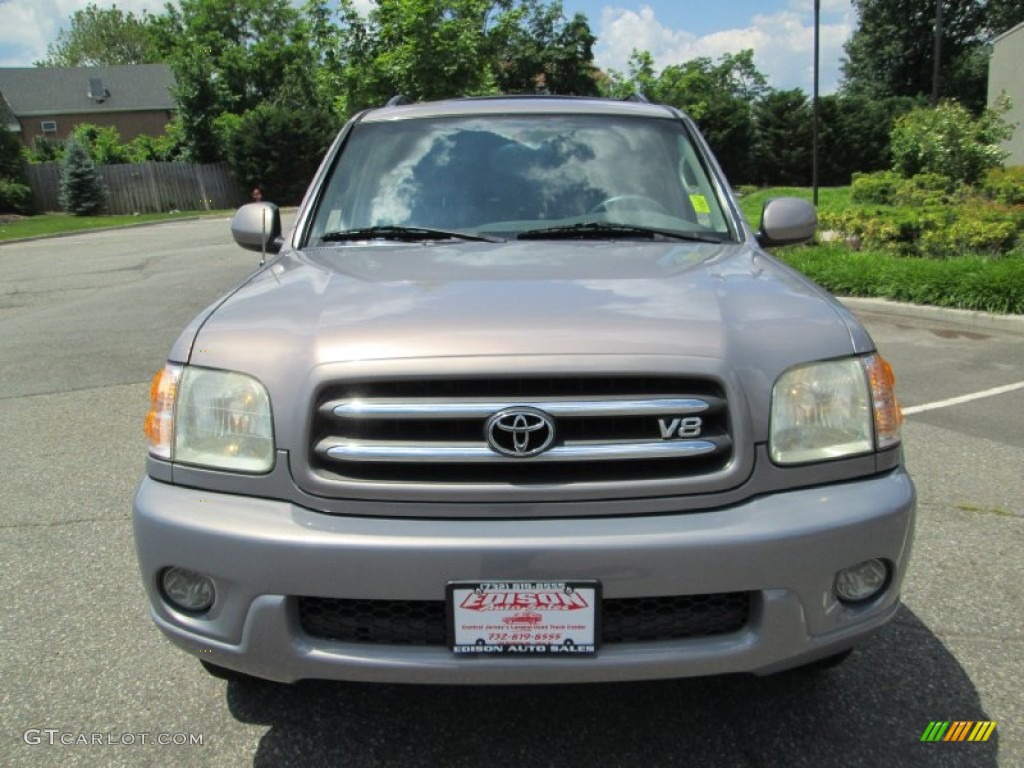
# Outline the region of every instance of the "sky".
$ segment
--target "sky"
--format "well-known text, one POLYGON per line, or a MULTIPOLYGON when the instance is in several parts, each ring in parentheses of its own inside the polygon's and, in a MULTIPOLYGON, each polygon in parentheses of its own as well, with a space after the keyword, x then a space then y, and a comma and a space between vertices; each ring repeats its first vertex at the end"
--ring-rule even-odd
MULTIPOLYGON (((700 56, 715 58, 751 47, 756 65, 775 89, 801 88, 808 93, 812 91, 814 0, 641 0, 561 0, 567 17, 583 12, 598 39, 594 60, 599 68, 626 71, 629 55, 634 48, 648 50, 654 57, 656 70, 700 56)), ((0 0, 0 67, 27 67, 45 56, 47 44, 54 40, 61 26, 66 26, 73 11, 86 7, 89 0, 0 0)), ((850 0, 821 0, 820 44, 821 48, 820 90, 824 95, 835 91, 839 82, 842 47, 854 28, 855 17, 850 0)), ((164 0, 120 0, 116 4, 121 10, 160 12, 164 0)), ((115 4, 109 0, 94 0, 101 8, 115 4)), ((356 7, 368 7, 370 0, 355 0, 356 7)))

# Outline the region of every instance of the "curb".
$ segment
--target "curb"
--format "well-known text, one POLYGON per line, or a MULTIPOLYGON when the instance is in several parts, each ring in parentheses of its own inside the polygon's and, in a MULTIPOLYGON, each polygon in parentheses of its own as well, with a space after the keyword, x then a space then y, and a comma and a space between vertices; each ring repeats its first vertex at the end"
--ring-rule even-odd
POLYGON ((881 314, 888 316, 931 321, 970 326, 983 329, 997 330, 1024 335, 1024 315, 1000 315, 977 311, 903 303, 884 299, 851 297, 836 297, 839 301, 852 311, 881 314))

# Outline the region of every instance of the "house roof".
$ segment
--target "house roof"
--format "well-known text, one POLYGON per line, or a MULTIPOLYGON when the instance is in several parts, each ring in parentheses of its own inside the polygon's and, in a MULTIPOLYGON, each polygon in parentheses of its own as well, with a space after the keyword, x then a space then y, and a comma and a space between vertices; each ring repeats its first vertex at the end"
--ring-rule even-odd
POLYGON ((1013 27, 994 37, 992 41, 993 44, 1009 36, 1024 30, 1024 22, 1021 22, 1013 27))
POLYGON ((0 68, 0 94, 12 113, 18 118, 66 114, 161 110, 175 109, 175 101, 170 91, 175 82, 169 67, 163 63, 98 67, 0 68))

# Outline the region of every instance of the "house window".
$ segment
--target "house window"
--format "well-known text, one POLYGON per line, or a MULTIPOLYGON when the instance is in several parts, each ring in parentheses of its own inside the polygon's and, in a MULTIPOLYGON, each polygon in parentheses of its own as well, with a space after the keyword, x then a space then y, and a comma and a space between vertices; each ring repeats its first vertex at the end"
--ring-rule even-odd
POLYGON ((41 130, 45 133, 57 133, 57 121, 47 120, 49 121, 41 121, 41 130))

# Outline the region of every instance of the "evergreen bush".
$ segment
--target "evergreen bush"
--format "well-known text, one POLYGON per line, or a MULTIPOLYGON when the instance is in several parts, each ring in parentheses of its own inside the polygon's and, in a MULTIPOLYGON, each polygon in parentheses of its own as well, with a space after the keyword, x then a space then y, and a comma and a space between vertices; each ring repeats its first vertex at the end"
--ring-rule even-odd
POLYGON ((59 201, 63 210, 74 215, 95 215, 102 212, 107 204, 107 192, 87 149, 73 137, 65 144, 65 152, 61 170, 59 197, 59 201))

